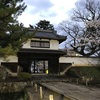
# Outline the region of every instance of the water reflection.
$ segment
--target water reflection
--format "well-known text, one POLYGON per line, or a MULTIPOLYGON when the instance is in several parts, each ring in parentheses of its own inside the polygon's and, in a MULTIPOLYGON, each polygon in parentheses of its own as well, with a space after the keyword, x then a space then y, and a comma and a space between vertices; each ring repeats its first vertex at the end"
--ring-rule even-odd
POLYGON ((18 92, 6 93, 0 93, 0 100, 29 100, 29 98, 27 92, 23 91, 24 92, 18 92))

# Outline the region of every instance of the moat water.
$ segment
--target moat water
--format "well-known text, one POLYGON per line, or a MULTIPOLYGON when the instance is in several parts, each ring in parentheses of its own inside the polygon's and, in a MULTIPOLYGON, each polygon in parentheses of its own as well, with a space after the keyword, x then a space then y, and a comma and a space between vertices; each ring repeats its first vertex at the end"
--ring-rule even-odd
POLYGON ((12 92, 8 93, 0 93, 0 100, 29 100, 28 94, 24 91, 20 92, 14 92, 10 93, 12 92))

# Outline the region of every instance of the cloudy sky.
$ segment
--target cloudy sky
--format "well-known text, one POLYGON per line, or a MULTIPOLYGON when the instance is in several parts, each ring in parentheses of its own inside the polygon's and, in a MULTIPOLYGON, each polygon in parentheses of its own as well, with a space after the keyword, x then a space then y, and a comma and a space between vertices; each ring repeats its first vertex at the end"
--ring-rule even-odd
POLYGON ((18 18, 19 22, 21 22, 27 27, 30 25, 28 24, 34 25, 40 21, 41 20, 45 20, 43 19, 50 21, 50 23, 54 25, 56 28, 58 24, 64 20, 68 19, 69 15, 70 15, 69 11, 73 8, 75 7, 75 2, 79 0, 24 0, 24 1, 27 6, 26 10, 22 13, 22 15, 18 18))

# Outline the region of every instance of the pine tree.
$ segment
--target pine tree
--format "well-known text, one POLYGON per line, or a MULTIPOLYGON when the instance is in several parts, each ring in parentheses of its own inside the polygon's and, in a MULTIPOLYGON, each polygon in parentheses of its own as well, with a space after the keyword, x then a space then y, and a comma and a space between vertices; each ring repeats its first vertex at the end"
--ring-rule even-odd
POLYGON ((28 33, 28 29, 25 28, 23 24, 18 22, 17 17, 18 19, 18 15, 19 17, 25 9, 26 7, 25 2, 24 4, 23 0, 0 0, 0 56, 2 56, 16 53, 20 47, 21 47, 23 42, 25 42, 28 38, 32 36, 32 35, 28 33), (6 48, 7 48, 10 47, 8 48, 12 50, 8 50, 12 52, 8 53, 7 54, 6 48))
POLYGON ((37 30, 38 29, 47 30, 54 30, 54 28, 52 24, 49 23, 51 22, 44 20, 40 20, 36 25, 37 30))

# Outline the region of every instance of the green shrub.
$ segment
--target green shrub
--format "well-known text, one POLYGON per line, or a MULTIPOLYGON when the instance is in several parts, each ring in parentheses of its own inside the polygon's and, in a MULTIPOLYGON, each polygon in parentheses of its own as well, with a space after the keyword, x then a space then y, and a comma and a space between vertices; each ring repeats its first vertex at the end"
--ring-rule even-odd
POLYGON ((66 75, 71 76, 69 77, 74 77, 78 78, 76 77, 83 78, 81 77, 90 78, 94 79, 90 82, 94 84, 99 83, 100 85, 100 69, 97 67, 74 67, 76 68, 72 68, 67 71, 66 75))
POLYGON ((32 79, 31 78, 31 74, 26 72, 22 72, 18 73, 18 78, 22 80, 32 79))
POLYGON ((65 74, 70 77, 77 78, 79 78, 79 73, 75 70, 77 69, 72 68, 68 70, 65 74))

